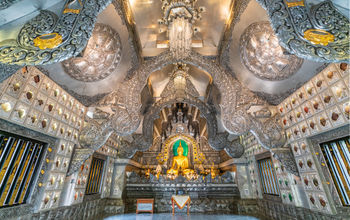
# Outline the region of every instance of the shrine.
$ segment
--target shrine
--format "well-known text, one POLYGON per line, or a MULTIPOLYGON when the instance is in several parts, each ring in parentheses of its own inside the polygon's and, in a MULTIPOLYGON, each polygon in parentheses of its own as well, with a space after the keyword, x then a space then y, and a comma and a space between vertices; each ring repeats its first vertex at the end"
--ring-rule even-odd
POLYGON ((188 219, 197 220, 239 219, 252 220, 323 219, 350 220, 350 9, 349 0, 51 0, 0 0, 0 219, 126 220, 133 219, 188 219))

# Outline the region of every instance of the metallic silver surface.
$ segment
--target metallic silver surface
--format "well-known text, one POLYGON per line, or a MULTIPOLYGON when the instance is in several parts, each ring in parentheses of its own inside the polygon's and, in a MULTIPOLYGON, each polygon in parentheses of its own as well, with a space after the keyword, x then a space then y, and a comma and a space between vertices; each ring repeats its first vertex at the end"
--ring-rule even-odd
POLYGON ((101 80, 109 76, 113 72, 114 72, 120 62, 121 58, 121 44, 119 34, 108 25, 100 24, 99 23, 95 25, 94 30, 82 55, 82 57, 77 57, 66 60, 62 62, 63 67, 66 73, 67 73, 74 78, 80 81, 89 82, 93 82, 101 80))
POLYGON ((78 14, 72 13, 65 13, 58 15, 53 12, 46 10, 42 10, 39 15, 27 22, 20 31, 16 39, 8 40, 4 42, 0 42, 0 62, 5 64, 30 65, 50 64, 62 61, 71 57, 76 56, 82 51, 91 35, 97 15, 112 1, 110 0, 105 0, 101 1, 93 0, 84 0, 82 9, 78 14), (52 49, 40 49, 34 45, 33 40, 39 36, 48 33, 57 33, 61 36, 63 41, 56 47, 52 49))
POLYGON ((291 53, 296 55, 299 57, 320 62, 349 62, 350 56, 349 43, 350 39, 349 35, 350 25, 349 19, 340 13, 333 5, 331 1, 324 1, 309 8, 305 6, 287 7, 285 1, 281 0, 257 0, 267 11, 273 28, 280 41, 281 46, 291 53), (306 39, 303 32, 310 29, 318 29, 326 31, 335 36, 334 42, 330 42, 327 46, 319 44, 314 44, 306 39))
POLYGON ((288 78, 299 70, 303 62, 303 60, 294 55, 289 55, 284 53, 283 49, 279 44, 278 40, 271 27, 269 22, 257 22, 248 26, 240 38, 240 55, 241 61, 249 71, 250 71, 256 76, 262 79, 269 80, 282 80, 288 78))

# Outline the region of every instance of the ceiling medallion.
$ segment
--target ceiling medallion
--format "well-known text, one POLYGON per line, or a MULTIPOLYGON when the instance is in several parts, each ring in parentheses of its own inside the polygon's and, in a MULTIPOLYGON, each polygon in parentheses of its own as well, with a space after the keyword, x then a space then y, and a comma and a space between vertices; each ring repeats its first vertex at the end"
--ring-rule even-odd
POLYGON ((118 33, 109 26, 104 24, 96 24, 91 38, 89 40, 87 45, 85 49, 82 53, 82 57, 78 57, 72 58, 61 63, 66 73, 75 79, 81 81, 87 82, 91 82, 98 81, 104 79, 112 73, 114 72, 120 62, 121 58, 121 42, 118 33))
POLYGON ((288 78, 298 71, 303 63, 303 59, 297 57, 297 56, 285 53, 283 48, 279 44, 278 40, 271 27, 269 22, 266 21, 262 22, 257 22, 250 25, 246 28, 240 39, 240 55, 241 61, 249 71, 250 71, 257 77, 266 80, 276 81, 288 78))

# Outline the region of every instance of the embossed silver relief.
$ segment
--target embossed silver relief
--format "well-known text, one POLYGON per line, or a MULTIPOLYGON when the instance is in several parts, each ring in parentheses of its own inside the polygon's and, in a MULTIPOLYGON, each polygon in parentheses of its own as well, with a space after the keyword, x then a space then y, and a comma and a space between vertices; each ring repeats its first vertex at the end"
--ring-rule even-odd
POLYGON ((267 11, 269 17, 273 28, 280 41, 281 46, 283 47, 291 53, 299 57, 320 62, 349 62, 350 57, 349 46, 350 38, 349 33, 350 27, 350 23, 349 19, 340 13, 333 5, 331 1, 325 1, 311 7, 310 9, 304 6, 304 1, 297 1, 300 3, 296 5, 289 5, 283 0, 257 0, 267 11))
POLYGON ((112 0, 85 0, 83 3, 82 8, 77 11, 68 11, 64 12, 59 16, 52 12, 47 10, 40 11, 40 14, 29 21, 22 27, 16 39, 8 40, 5 42, 0 42, 0 62, 5 64, 28 65, 35 65, 50 64, 62 61, 71 57, 76 56, 82 51, 91 35, 97 16, 112 0), (48 47, 44 46, 41 50, 34 42, 35 38, 46 42, 48 47), (51 42, 55 40, 55 44, 51 42))
POLYGON ((286 135, 283 128, 280 118, 278 114, 277 114, 262 122, 259 120, 252 120, 252 122, 253 126, 249 129, 252 133, 257 139, 260 144, 266 148, 276 148, 283 147, 283 146, 286 142, 286 135))
MULTIPOLYGON (((228 136, 229 136, 228 132, 218 133, 216 113, 214 108, 203 102, 199 99, 187 94, 186 96, 182 97, 181 101, 190 105, 197 107, 201 113, 201 117, 205 118, 207 122, 208 134, 208 138, 209 146, 218 151, 225 149, 226 151, 231 157, 236 158, 240 157, 244 152, 244 148, 239 142, 238 136, 231 141, 229 141, 228 136)), ((153 121, 158 118, 160 112, 164 107, 169 106, 175 103, 179 102, 179 98, 173 92, 171 96, 165 97, 156 103, 150 108, 149 112, 145 115, 143 123, 143 134, 149 144, 147 149, 152 146, 153 134, 153 121)))
POLYGON ((121 43, 120 38, 118 33, 109 26, 104 24, 97 23, 85 49, 84 49, 82 57, 71 58, 62 62, 62 65, 66 73, 67 73, 74 78, 80 81, 90 82, 94 82, 105 78, 115 71, 121 59, 121 43))
POLYGON ((100 125, 94 120, 90 119, 86 126, 84 126, 80 133, 79 138, 79 143, 85 148, 96 150, 100 148, 107 140, 112 133, 113 131, 110 126, 110 122, 106 122, 100 125))
POLYGON ((257 22, 249 25, 241 36, 240 41, 240 55, 241 61, 249 71, 259 78, 266 80, 282 80, 290 77, 299 70, 303 62, 303 60, 294 55, 288 55, 284 53, 283 48, 279 44, 278 40, 271 27, 269 22, 257 22))
POLYGON ((74 152, 72 159, 69 166, 69 170, 67 172, 67 176, 69 176, 71 175, 80 169, 82 164, 94 153, 94 150, 92 149, 75 149, 74 152))
POLYGON ((195 97, 199 97, 200 96, 197 90, 193 84, 189 77, 188 71, 188 67, 185 65, 178 64, 174 69, 167 84, 161 94, 161 97, 164 98, 171 96, 175 94, 180 98, 186 94, 188 94, 195 97))
POLYGON ((0 82, 4 81, 6 79, 16 72, 18 70, 22 67, 21 66, 15 65, 9 65, 0 63, 0 82))
POLYGON ((140 39, 136 31, 136 25, 130 18, 130 14, 127 13, 131 11, 129 2, 127 1, 119 0, 115 0, 111 3, 114 5, 115 9, 120 17, 122 22, 126 27, 128 31, 128 41, 131 48, 131 68, 128 70, 127 77, 128 78, 132 77, 133 74, 138 68, 140 66, 143 59, 141 56, 141 46, 140 39))
POLYGON ((271 150, 271 151, 273 154, 274 158, 281 162, 287 171, 297 176, 299 176, 299 174, 295 161, 294 156, 292 152, 290 147, 285 147, 287 148, 276 148, 271 150))
MULTIPOLYGON (((234 79, 216 62, 205 58, 197 53, 192 51, 189 57, 180 61, 184 63, 190 64, 205 70, 212 75, 213 82, 219 89, 222 96, 221 105, 221 118, 224 126, 229 133, 236 135, 240 135, 250 131, 259 130, 259 132, 252 132, 257 138, 262 140, 261 143, 266 148, 283 146, 285 141, 284 138, 284 132, 274 119, 263 122, 255 118, 247 112, 252 105, 265 105, 265 103, 258 98, 246 88, 242 87, 240 83, 234 79)), ((133 133, 138 127, 141 120, 140 110, 141 104, 140 95, 150 73, 167 65, 179 62, 168 51, 158 56, 145 62, 136 72, 132 78, 121 84, 118 90, 105 97, 97 106, 105 107, 114 113, 109 120, 111 121, 109 126, 117 133, 123 135, 128 135, 133 133)))
POLYGON ((6 9, 7 8, 16 3, 20 1, 21 0, 1 0, 0 3, 0 10, 6 9))

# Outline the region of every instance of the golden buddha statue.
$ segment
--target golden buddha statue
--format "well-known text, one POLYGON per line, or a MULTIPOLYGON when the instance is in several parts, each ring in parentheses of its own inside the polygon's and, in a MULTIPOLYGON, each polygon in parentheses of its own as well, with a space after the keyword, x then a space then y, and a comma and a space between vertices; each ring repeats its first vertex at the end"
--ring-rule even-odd
POLYGON ((189 164, 188 157, 183 155, 184 150, 181 144, 181 140, 179 146, 177 150, 178 155, 173 157, 173 161, 172 164, 171 169, 168 170, 167 173, 168 176, 178 176, 180 171, 183 175, 185 175, 192 172, 192 170, 187 168, 189 167, 189 164))

